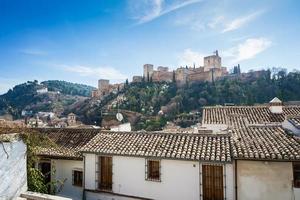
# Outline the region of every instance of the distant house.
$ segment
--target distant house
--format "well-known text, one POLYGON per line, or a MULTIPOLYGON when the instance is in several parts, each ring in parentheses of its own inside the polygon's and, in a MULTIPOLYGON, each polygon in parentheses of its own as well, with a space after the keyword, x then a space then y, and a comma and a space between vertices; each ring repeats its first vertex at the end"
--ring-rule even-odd
POLYGON ((35 91, 39 94, 43 94, 48 92, 48 88, 47 87, 43 87, 38 89, 35 91))

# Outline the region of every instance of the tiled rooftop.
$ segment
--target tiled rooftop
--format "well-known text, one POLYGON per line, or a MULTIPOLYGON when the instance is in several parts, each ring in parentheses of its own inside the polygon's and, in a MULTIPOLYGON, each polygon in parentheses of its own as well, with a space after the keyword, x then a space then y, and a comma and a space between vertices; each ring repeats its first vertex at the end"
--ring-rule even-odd
POLYGON ((49 137, 56 145, 57 146, 45 149, 40 149, 39 154, 39 155, 55 157, 62 157, 77 158, 81 157, 81 155, 79 151, 81 147, 82 147, 92 139, 98 132, 99 134, 99 130, 95 129, 83 129, 63 128, 50 128, 46 129, 34 129, 36 130, 40 133, 41 133, 49 137))
MULTIPOLYGON (((233 127, 231 131, 227 134, 193 134, 171 133, 141 132, 118 132, 102 131, 95 129, 27 129, 26 131, 34 130, 49 137, 57 146, 39 150, 39 155, 50 157, 73 158, 77 159, 81 157, 81 152, 111 155, 145 157, 153 157, 163 159, 174 159, 218 162, 229 162, 233 159, 273 160, 300 160, 300 138, 288 134, 279 126, 255 126, 251 125, 242 127, 233 127)), ((0 129, 0 134, 7 133, 17 133, 21 131, 13 130, 9 131, 0 129)), ((237 116, 230 116, 234 118, 237 116)))
POLYGON ((300 144, 295 137, 286 133, 282 128, 278 126, 272 127, 255 127, 241 128, 233 129, 232 136, 232 157, 239 159, 252 159, 275 160, 300 160, 300 144))
POLYGON ((81 149, 84 152, 88 152, 115 155, 131 156, 152 157, 171 159, 196 160, 209 161, 216 161, 227 162, 231 161, 230 148, 230 137, 227 135, 203 135, 181 134, 160 133, 146 132, 148 133, 128 132, 107 132, 103 131, 96 136, 81 149))
POLYGON ((270 111, 268 106, 217 106, 213 107, 205 107, 203 111, 203 115, 202 124, 229 124, 235 123, 234 126, 243 126, 246 122, 250 124, 260 124, 267 123, 280 122, 284 121, 285 117, 291 115, 300 115, 300 106, 283 106, 283 114, 274 114, 270 111), (229 118, 233 116, 234 117, 240 116, 240 119, 237 121, 233 121, 229 118))

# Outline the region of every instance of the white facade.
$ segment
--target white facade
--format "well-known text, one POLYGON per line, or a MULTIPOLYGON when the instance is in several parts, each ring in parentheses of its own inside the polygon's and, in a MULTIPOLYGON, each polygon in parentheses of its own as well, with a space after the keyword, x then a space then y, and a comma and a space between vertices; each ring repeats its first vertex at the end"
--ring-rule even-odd
POLYGON ((277 114, 281 114, 283 111, 283 106, 281 105, 270 105, 270 107, 269 108, 272 113, 277 114))
POLYGON ((20 193, 27 191, 27 173, 26 168, 27 170, 26 163, 26 146, 22 140, 16 140, 9 142, 0 142, 0 199, 14 199, 20 195, 20 193))
POLYGON ((83 187, 75 186, 72 183, 72 171, 75 170, 84 172, 83 171, 83 161, 79 160, 68 160, 56 159, 52 159, 51 162, 52 174, 51 179, 54 180, 64 181, 61 192, 57 193, 58 196, 67 197, 71 198, 75 200, 80 200, 82 199, 83 191, 83 187))
POLYGON ((288 200, 290 199, 295 200, 300 199, 300 188, 293 188, 293 175, 292 162, 279 162, 257 161, 237 161, 237 175, 238 195, 237 199, 248 200, 259 200, 264 199, 269 200, 288 200))
POLYGON ((48 92, 48 88, 44 87, 46 88, 37 89, 37 93, 39 94, 43 94, 48 92))
POLYGON ((214 132, 212 133, 219 133, 226 130, 228 127, 228 125, 224 124, 207 124, 203 123, 201 127, 207 130, 210 130, 214 132))
POLYGON ((123 123, 125 124, 121 124, 117 126, 111 127, 111 131, 118 131, 116 132, 120 131, 125 132, 130 132, 131 130, 131 124, 129 123, 123 123))
MULTIPOLYGON (((130 197, 124 197, 117 195, 124 195, 143 198, 167 200, 183 200, 181 199, 197 200, 201 200, 201 170, 201 163, 194 161, 172 160, 167 160, 165 159, 161 160, 161 182, 145 180, 145 158, 117 156, 112 156, 113 169, 112 167, 113 177, 112 193, 119 194, 115 195, 104 193, 97 193, 96 170, 98 156, 94 154, 85 154, 85 188, 95 192, 87 192, 86 196, 88 200, 105 199, 113 199, 118 200, 127 199, 133 199, 130 197)), ((229 200, 234 198, 233 185, 234 181, 233 172, 233 168, 231 164, 226 164, 224 168, 224 173, 226 173, 224 185, 226 185, 226 189, 224 193, 229 200)))

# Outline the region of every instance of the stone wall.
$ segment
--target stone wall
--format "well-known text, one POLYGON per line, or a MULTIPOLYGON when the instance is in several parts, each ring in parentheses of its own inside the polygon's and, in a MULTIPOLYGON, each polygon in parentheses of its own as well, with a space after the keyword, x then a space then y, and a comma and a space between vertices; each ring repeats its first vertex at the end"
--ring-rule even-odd
POLYGON ((27 191, 27 183, 26 162, 26 146, 22 140, 16 139, 10 140, 10 142, 4 142, 0 140, 0 199, 14 199, 20 195, 20 193, 27 191))

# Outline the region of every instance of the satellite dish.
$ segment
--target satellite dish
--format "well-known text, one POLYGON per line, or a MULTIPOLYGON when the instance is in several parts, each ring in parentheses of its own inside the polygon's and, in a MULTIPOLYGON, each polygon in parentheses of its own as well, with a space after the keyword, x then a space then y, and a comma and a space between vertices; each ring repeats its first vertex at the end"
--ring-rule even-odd
POLYGON ((116 117, 118 121, 122 121, 123 119, 123 115, 121 113, 117 113, 116 116, 116 117))

